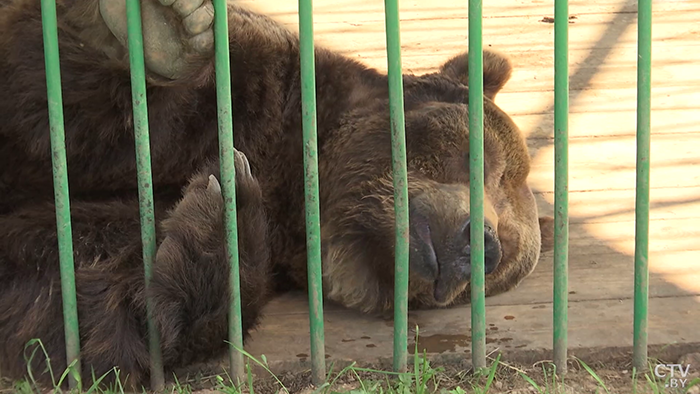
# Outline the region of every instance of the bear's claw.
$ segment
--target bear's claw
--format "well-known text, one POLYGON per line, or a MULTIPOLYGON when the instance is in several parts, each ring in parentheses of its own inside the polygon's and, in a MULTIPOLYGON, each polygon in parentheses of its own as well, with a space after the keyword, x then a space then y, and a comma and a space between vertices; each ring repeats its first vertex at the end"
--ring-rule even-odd
POLYGON ((213 192, 217 194, 221 194, 221 186, 217 178, 212 174, 213 175, 209 175, 209 181, 207 186, 207 190, 211 192, 213 192))
POLYGON ((239 151, 234 149, 235 163, 236 173, 237 177, 253 178, 252 173, 249 162, 245 154, 239 151))
MULTIPOLYGON (((236 174, 236 184, 237 188, 245 188, 253 178, 253 177, 249 162, 245 154, 239 151, 234 149, 234 162, 236 174)), ((215 174, 210 174, 207 179, 206 188, 207 191, 217 196, 221 196, 222 192, 222 187, 215 174)), ((202 178, 198 181, 193 181, 193 185, 201 190, 204 186, 204 179, 202 178)))

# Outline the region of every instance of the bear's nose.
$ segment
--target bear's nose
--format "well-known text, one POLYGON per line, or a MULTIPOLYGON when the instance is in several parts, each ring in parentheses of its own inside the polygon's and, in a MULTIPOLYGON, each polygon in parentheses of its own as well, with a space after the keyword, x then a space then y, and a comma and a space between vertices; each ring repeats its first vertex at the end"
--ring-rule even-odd
MULTIPOLYGON (((496 231, 488 219, 484 218, 484 261, 485 273, 488 274, 494 271, 498 265, 502 257, 502 251, 500 242, 496 231)), ((470 219, 467 219, 462 228, 462 233, 460 237, 465 243, 462 253, 471 259, 472 250, 471 245, 471 223, 470 219)))
MULTIPOLYGON (((465 282, 471 278, 471 257, 473 253, 471 243, 471 225, 469 217, 460 228, 453 241, 453 254, 444 254, 445 259, 439 262, 439 272, 434 284, 434 297, 436 301, 442 303, 448 301, 448 298, 456 296, 455 290, 461 288, 465 282)), ((501 245, 493 225, 485 218, 484 229, 484 268, 486 274, 493 272, 500 262, 502 255, 501 245)))
MULTIPOLYGON (((424 216, 417 214, 411 218, 412 243, 411 248, 411 270, 427 281, 434 281, 434 297, 437 302, 445 302, 451 297, 456 296, 455 292, 465 284, 471 277, 471 261, 472 249, 470 240, 471 224, 469 216, 456 228, 449 229, 431 228, 430 221, 424 216)), ((489 219, 485 218, 484 229, 484 255, 485 273, 490 273, 494 271, 500 262, 502 255, 501 245, 497 233, 489 219)))

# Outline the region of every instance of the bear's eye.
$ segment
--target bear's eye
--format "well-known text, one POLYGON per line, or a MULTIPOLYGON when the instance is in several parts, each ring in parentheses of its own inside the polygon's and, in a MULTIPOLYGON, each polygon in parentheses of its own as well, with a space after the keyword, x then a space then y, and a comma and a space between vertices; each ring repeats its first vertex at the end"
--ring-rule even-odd
MULTIPOLYGON (((470 156, 468 152, 463 155, 464 158, 461 161, 461 166, 465 175, 466 181, 468 184, 470 177, 469 173, 471 167, 470 156)), ((491 166, 486 158, 486 151, 484 154, 484 162, 483 166, 484 178, 485 182, 491 174, 491 166)))

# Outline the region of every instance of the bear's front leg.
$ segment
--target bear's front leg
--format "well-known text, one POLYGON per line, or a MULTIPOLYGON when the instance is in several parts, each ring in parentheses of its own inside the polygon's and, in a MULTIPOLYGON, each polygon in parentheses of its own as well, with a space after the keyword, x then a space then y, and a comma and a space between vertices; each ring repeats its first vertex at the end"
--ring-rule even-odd
MULTIPOLYGON (((224 352, 228 348, 227 339, 230 292, 229 280, 230 266, 227 258, 224 219, 224 204, 219 183, 212 169, 195 176, 185 190, 183 198, 163 223, 164 239, 158 250, 150 290, 154 303, 154 316, 161 334, 161 344, 165 366, 176 367, 205 360, 224 352)), ((260 311, 267 301, 270 287, 270 264, 266 217, 263 209, 261 192, 257 180, 252 176, 246 156, 236 150, 236 182, 240 281, 244 338, 257 323, 260 311)))

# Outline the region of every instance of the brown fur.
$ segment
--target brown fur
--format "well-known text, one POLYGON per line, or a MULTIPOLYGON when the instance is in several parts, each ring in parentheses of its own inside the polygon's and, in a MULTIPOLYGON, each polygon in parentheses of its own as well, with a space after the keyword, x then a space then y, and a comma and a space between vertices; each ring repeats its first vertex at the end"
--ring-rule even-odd
MULTIPOLYGON (((65 125, 84 378, 93 367, 97 376, 116 365, 137 385, 147 382, 148 372, 143 273, 137 197, 130 82, 126 51, 103 23, 95 0, 58 0, 58 14, 65 125)), ((158 234, 152 293, 166 370, 215 356, 226 350, 228 280, 220 195, 209 184, 208 174, 218 174, 217 118, 212 54, 185 53, 184 77, 173 80, 149 72, 148 102, 158 234)), ((55 371, 65 367, 65 360, 42 37, 39 0, 0 1, 0 171, 0 370, 16 378, 24 373, 23 347, 31 338, 40 337, 48 349, 55 371)), ((235 145, 248 159, 253 174, 245 174, 242 156, 237 158, 237 189, 243 323, 246 335, 258 322, 260 311, 274 289, 306 288, 306 264, 298 38, 268 17, 229 5, 235 145)), ((368 312, 384 312, 392 308, 394 220, 387 76, 321 47, 316 52, 321 219, 325 293, 330 300, 368 312)), ((410 296, 411 307, 433 307, 468 301, 468 235, 469 206, 466 54, 444 63, 438 73, 404 77, 410 206, 412 224, 410 296), (438 266, 430 264, 422 251, 434 248, 438 266), (431 247, 415 237, 429 230, 431 247)), ((497 217, 489 231, 494 258, 487 261, 487 295, 496 294, 518 285, 534 268, 542 246, 540 231, 551 241, 551 220, 538 220, 535 202, 527 183, 530 157, 516 124, 491 101, 510 77, 511 65, 501 54, 484 52, 485 194, 497 217)), ((34 371, 41 371, 42 358, 36 358, 34 371)))

